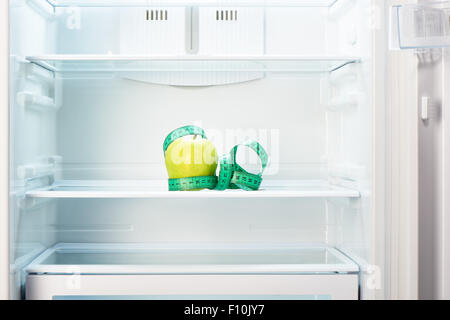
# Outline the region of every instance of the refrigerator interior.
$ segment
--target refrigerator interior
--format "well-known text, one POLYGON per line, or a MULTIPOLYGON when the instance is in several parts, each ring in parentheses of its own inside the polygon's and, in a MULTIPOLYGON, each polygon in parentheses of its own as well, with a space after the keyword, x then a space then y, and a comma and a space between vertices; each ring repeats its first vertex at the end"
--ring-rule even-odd
MULTIPOLYGON (((372 191, 372 113, 373 45, 370 0, 268 1, 230 1, 217 7, 213 1, 167 1, 163 7, 154 1, 10 0, 10 167, 11 293, 14 298, 23 297, 24 267, 45 250, 59 243, 172 245, 211 246, 231 246, 241 243, 263 249, 274 245, 305 246, 320 245, 338 249, 364 268, 372 258, 371 240, 373 230, 372 191), (162 144, 169 131, 188 123, 203 127, 221 155, 246 137, 260 141, 272 158, 260 190, 255 192, 231 191, 168 192, 162 144)), ((258 164, 254 155, 244 152, 237 157, 245 168, 256 170, 258 164)), ((360 295, 364 298, 368 289, 362 283, 360 295)))

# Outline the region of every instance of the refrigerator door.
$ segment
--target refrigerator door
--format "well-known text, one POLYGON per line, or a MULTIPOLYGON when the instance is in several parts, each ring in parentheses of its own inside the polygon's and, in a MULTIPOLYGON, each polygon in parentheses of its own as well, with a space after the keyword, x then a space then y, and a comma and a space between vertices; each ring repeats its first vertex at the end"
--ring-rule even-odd
MULTIPOLYGON (((450 58, 450 1, 396 1, 390 11, 390 46, 394 51, 390 52, 392 64, 397 66, 391 76, 391 97, 399 96, 400 105, 405 111, 398 110, 397 121, 404 123, 416 137, 410 141, 417 141, 416 145, 412 146, 416 155, 412 154, 414 160, 403 159, 402 161, 416 161, 417 171, 417 187, 414 191, 418 198, 409 204, 418 215, 414 218, 410 210, 397 218, 393 210, 392 229, 392 239, 396 234, 405 234, 404 240, 414 239, 414 246, 405 242, 401 245, 401 240, 396 241, 400 244, 391 253, 392 260, 398 259, 399 266, 402 259, 405 266, 417 265, 417 270, 410 272, 408 268, 406 273, 392 272, 406 281, 409 276, 410 282, 400 282, 396 289, 401 298, 413 279, 417 279, 414 288, 418 292, 417 297, 423 299, 448 299, 450 295, 450 279, 446 272, 450 266, 449 209, 450 205, 449 168, 450 158, 449 129, 450 119, 448 110, 450 71, 449 66, 450 58), (396 258, 397 254, 401 254, 402 258, 396 258), (405 123, 401 118, 408 119, 405 123)), ((402 201, 393 198, 392 203, 402 201)), ((401 137, 400 132, 396 134, 401 137)))
POLYGON ((419 61, 418 84, 418 99, 421 110, 421 117, 419 123, 419 177, 420 181, 419 196, 419 240, 419 254, 420 298, 425 299, 450 299, 450 283, 448 272, 450 265, 450 236, 449 232, 450 204, 449 200, 450 192, 449 180, 450 146, 450 136, 449 132, 450 120, 449 112, 450 94, 448 89, 450 82, 450 49, 434 49, 416 53, 419 61))

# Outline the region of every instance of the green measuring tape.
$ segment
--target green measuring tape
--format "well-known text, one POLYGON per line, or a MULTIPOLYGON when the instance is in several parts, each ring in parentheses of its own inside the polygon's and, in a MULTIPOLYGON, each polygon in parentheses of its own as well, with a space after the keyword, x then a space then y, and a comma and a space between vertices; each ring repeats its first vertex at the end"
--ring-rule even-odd
POLYGON ((193 177, 174 179, 169 179, 169 191, 184 191, 202 189, 213 189, 217 184, 217 176, 205 176, 203 177, 193 177))
POLYGON ((234 165, 232 161, 230 153, 222 156, 219 163, 220 167, 217 186, 216 185, 216 190, 225 190, 230 187, 229 186, 233 176, 234 170, 234 165))
MULTIPOLYGON (((268 155, 262 146, 256 141, 250 140, 237 145, 232 149, 230 153, 222 156, 219 161, 220 168, 218 177, 214 176, 192 177, 173 179, 169 179, 169 191, 183 191, 203 189, 214 189, 218 190, 235 189, 242 189, 248 191, 254 191, 259 189, 262 182, 262 175, 268 163, 268 155), (236 163, 236 155, 239 147, 247 147, 255 151, 261 160, 262 168, 258 174, 253 174, 246 171, 236 163)), ((192 135, 198 135, 207 140, 207 138, 203 129, 195 126, 189 125, 177 129, 171 132, 166 138, 163 145, 164 156, 171 143, 182 137, 192 135)))
POLYGON ((268 163, 268 155, 262 146, 258 142, 251 140, 245 142, 237 145, 231 150, 231 160, 234 165, 234 173, 232 178, 230 182, 232 187, 236 187, 247 191, 258 190, 261 184, 262 180, 262 175, 268 163), (255 151, 261 160, 261 169, 259 173, 255 175, 247 172, 240 166, 236 162, 236 156, 239 146, 247 147, 255 151))
POLYGON ((176 140, 182 137, 192 135, 198 135, 205 139, 207 138, 203 129, 195 126, 189 125, 190 126, 185 126, 177 129, 171 132, 166 138, 163 144, 163 148, 164 154, 164 156, 166 152, 171 143, 172 143, 176 140))

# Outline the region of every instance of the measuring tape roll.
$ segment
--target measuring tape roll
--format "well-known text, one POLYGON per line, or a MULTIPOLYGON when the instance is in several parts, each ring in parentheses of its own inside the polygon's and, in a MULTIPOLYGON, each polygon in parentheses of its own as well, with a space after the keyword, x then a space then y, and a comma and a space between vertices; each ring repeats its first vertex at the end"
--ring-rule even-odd
MULTIPOLYGON (((184 191, 204 189, 213 189, 216 187, 218 179, 216 176, 200 176, 198 177, 192 177, 173 179, 169 179, 168 183, 169 185, 169 191, 184 191)), ((166 154, 166 152, 170 145, 176 140, 185 136, 198 135, 205 139, 207 139, 206 135, 203 129, 199 127, 191 125, 189 125, 174 130, 167 136, 163 144, 164 157, 166 154)))
POLYGON ((234 165, 234 173, 230 185, 232 187, 236 187, 244 190, 251 191, 258 190, 262 182, 262 175, 264 171, 267 166, 269 158, 267 153, 263 147, 257 142, 252 140, 247 141, 242 143, 235 146, 231 151, 231 158, 234 165), (261 161, 261 171, 257 174, 253 174, 248 172, 236 163, 236 155, 239 147, 241 146, 250 148, 257 154, 261 161))
POLYGON ((268 155, 262 146, 256 141, 249 140, 234 147, 229 154, 224 155, 221 159, 220 164, 220 168, 218 182, 216 190, 235 189, 242 189, 248 191, 258 190, 262 182, 262 175, 268 163, 268 155), (236 163, 236 157, 237 151, 240 146, 248 147, 256 152, 256 154, 260 157, 262 165, 261 171, 257 174, 249 173, 236 163))

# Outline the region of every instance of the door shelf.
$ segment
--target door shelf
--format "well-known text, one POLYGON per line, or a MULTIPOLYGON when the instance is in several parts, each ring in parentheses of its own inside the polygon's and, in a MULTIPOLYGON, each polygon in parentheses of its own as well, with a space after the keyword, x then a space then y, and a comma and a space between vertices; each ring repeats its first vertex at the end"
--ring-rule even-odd
POLYGON ((162 199, 168 198, 177 199, 195 199, 218 198, 360 198, 359 191, 337 186, 331 185, 324 181, 264 181, 260 191, 227 190, 223 191, 208 190, 196 191, 172 192, 168 191, 167 181, 116 181, 66 180, 64 181, 58 181, 52 186, 45 188, 37 189, 26 192, 27 198, 97 198, 101 199, 112 198, 132 199, 137 198, 162 199))
POLYGON ((410 49, 433 48, 439 48, 450 47, 450 1, 437 1, 427 3, 393 6, 391 12, 391 47, 394 49, 410 49))
POLYGON ((173 7, 196 6, 202 7, 206 6, 219 7, 233 6, 234 7, 331 7, 337 2, 343 0, 183 0, 101 0, 34 0, 37 1, 45 1, 54 7, 173 7))
POLYGON ((342 56, 320 55, 312 56, 290 55, 276 55, 208 56, 192 55, 176 56, 117 55, 43 55, 41 56, 29 56, 25 59, 53 72, 62 73, 101 73, 110 72, 114 73, 153 72, 309 72, 331 72, 341 68, 346 65, 359 62, 361 58, 352 56, 342 56))
POLYGON ((60 243, 46 250, 29 265, 25 269, 26 273, 67 274, 118 274, 270 274, 297 273, 359 273, 359 267, 352 261, 336 249, 322 245, 289 244, 258 244, 252 245, 243 243, 233 244, 148 244, 114 244, 60 243))

